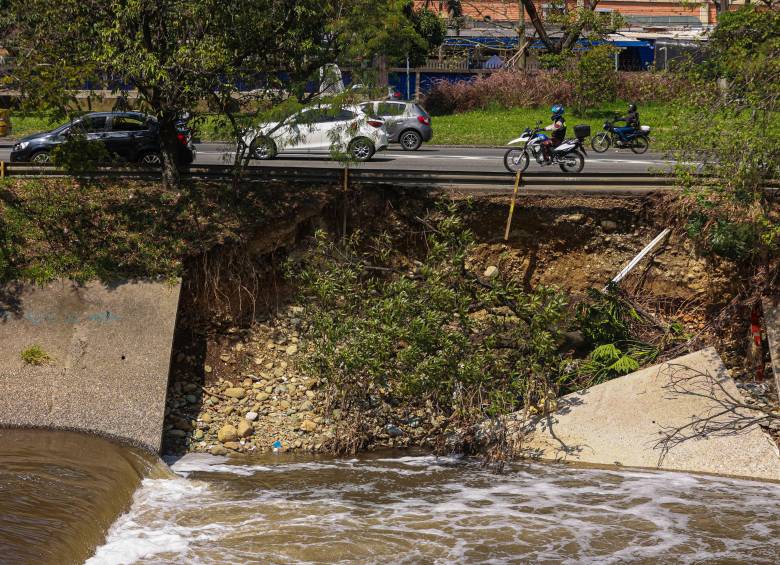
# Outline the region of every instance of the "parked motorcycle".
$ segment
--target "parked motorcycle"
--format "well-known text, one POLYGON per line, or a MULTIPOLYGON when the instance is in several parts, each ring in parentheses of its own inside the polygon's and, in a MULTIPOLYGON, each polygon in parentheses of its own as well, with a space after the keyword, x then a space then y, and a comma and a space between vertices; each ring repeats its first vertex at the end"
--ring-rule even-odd
POLYGON ((538 122, 535 128, 526 128, 520 137, 510 141, 507 145, 520 145, 509 149, 505 154, 504 159, 505 168, 512 173, 525 171, 533 157, 540 166, 559 165, 562 171, 568 173, 580 173, 584 167, 586 151, 584 145, 584 139, 590 135, 590 125, 578 125, 574 127, 575 138, 566 140, 556 147, 550 149, 550 158, 545 158, 543 144, 548 138, 538 122))
POLYGON ((639 130, 629 133, 624 133, 625 142, 615 130, 613 122, 607 121, 603 127, 604 130, 591 139, 591 146, 594 151, 598 153, 604 153, 613 145, 617 148, 630 148, 635 154, 643 154, 648 150, 649 144, 649 134, 652 129, 648 126, 640 126, 639 130))

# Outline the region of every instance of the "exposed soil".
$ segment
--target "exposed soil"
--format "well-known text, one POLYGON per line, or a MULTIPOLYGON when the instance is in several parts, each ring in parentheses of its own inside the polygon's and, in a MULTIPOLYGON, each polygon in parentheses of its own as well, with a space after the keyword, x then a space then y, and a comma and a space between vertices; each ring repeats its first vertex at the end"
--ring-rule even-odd
MULTIPOLYGON (((244 249, 219 248, 191 264, 184 288, 182 313, 177 332, 166 423, 166 451, 208 451, 216 453, 273 449, 323 450, 332 436, 335 415, 325 413, 321 388, 300 370, 300 361, 306 352, 305 329, 299 317, 294 291, 283 277, 283 263, 304 246, 317 228, 340 234, 343 217, 339 197, 308 208, 306 215, 282 215, 259 230, 244 249), (206 263, 222 276, 204 277, 206 263)), ((527 196, 519 200, 507 242, 503 239, 509 201, 507 196, 456 199, 477 239, 466 268, 480 274, 493 265, 504 276, 529 287, 544 284, 566 289, 575 303, 589 287, 602 288, 647 244, 666 227, 657 215, 658 201, 651 197, 591 197, 527 196)), ((692 349, 711 344, 716 347, 734 376, 752 385, 753 376, 747 343, 747 320, 719 315, 731 299, 736 282, 711 267, 682 235, 673 232, 665 246, 645 261, 621 284, 645 310, 665 323, 677 321, 693 336, 692 349)), ((374 189, 352 194, 348 227, 370 233, 388 232, 411 263, 420 247, 422 226, 419 220, 436 206, 435 198, 391 190, 374 189)), ((376 444, 368 447, 422 445, 432 441, 441 422, 424 410, 410 415, 404 407, 382 405, 369 417, 375 429, 376 444)), ((757 394, 755 402, 778 402, 769 380, 749 389, 757 394)))

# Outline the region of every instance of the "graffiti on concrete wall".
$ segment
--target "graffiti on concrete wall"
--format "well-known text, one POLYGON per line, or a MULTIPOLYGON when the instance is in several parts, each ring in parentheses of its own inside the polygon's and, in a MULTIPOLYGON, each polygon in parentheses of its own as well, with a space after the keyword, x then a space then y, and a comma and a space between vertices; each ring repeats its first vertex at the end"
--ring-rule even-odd
POLYGON ((14 319, 22 319, 34 325, 49 324, 75 325, 92 322, 104 324, 114 323, 122 321, 123 317, 115 313, 108 311, 89 313, 67 313, 32 311, 26 311, 20 316, 15 315, 6 310, 0 310, 0 322, 8 322, 14 319))

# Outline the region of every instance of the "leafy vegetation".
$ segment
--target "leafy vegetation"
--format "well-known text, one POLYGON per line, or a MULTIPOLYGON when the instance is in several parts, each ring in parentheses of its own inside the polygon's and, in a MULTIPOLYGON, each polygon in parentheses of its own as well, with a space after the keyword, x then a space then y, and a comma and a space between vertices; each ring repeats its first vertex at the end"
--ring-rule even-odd
POLYGON ((307 371, 326 384, 331 400, 331 408, 345 415, 340 435, 334 439, 335 451, 352 452, 364 445, 372 432, 364 417, 379 399, 416 406, 432 405, 438 414, 462 427, 530 405, 542 405, 554 396, 560 356, 558 346, 566 309, 565 297, 558 291, 541 286, 530 293, 499 277, 487 283, 465 269, 465 258, 474 239, 452 206, 427 222, 426 251, 418 265, 401 267, 387 236, 364 242, 357 233, 341 246, 320 233, 305 262, 291 271, 307 300, 306 314, 314 349, 308 357, 307 371))
POLYGON ((48 363, 52 359, 39 344, 34 344, 21 352, 20 356, 23 361, 29 365, 38 366, 48 363))
MULTIPOLYGON (((137 107, 156 116, 160 126, 164 182, 171 187, 180 182, 174 158, 178 144, 176 122, 182 113, 191 111, 204 102, 232 123, 233 141, 241 139, 245 130, 230 118, 243 105, 267 109, 290 100, 302 103, 312 100, 321 92, 306 87, 328 63, 369 61, 375 56, 411 56, 429 50, 431 43, 441 39, 441 30, 427 13, 414 11, 408 0, 342 0, 324 3, 317 0, 296 1, 294 5, 276 0, 221 1, 217 0, 146 0, 130 2, 63 0, 54 4, 46 0, 11 0, 9 10, 17 19, 12 31, 3 38, 4 47, 19 56, 10 83, 21 91, 27 107, 40 111, 53 111, 60 115, 84 111, 74 93, 82 89, 110 90, 126 96, 132 89, 137 95, 137 107), (252 93, 240 92, 241 85, 252 85, 252 93)), ((236 165, 245 158, 239 154, 236 165)))
MULTIPOLYGON (((526 127, 532 127, 536 122, 550 120, 549 107, 521 107, 508 109, 496 107, 433 118, 434 143, 448 145, 460 144, 487 145, 501 145, 517 136, 526 127)), ((658 150, 673 148, 676 138, 673 125, 668 121, 669 106, 658 103, 652 103, 639 106, 643 124, 652 126, 651 141, 651 149, 658 150)), ((625 114, 628 102, 614 102, 600 105, 581 114, 567 109, 566 117, 570 128, 574 124, 589 124, 594 135, 602 130, 604 121, 612 119, 616 114, 625 114)), ((780 115, 775 126, 780 131, 780 115)))
POLYGON ((750 281, 745 298, 752 299, 766 292, 776 279, 780 238, 780 209, 765 189, 771 180, 780 177, 780 129, 777 125, 780 114, 780 12, 747 6, 722 15, 708 45, 709 56, 704 63, 692 66, 685 71, 695 86, 676 107, 672 117, 675 130, 673 144, 679 148, 678 157, 681 162, 699 162, 696 170, 690 165, 680 165, 676 174, 684 195, 673 204, 688 232, 714 262, 732 261, 744 279, 750 281), (707 180, 693 172, 703 173, 716 181, 707 180))
POLYGON ((573 85, 572 107, 575 111, 580 113, 615 99, 618 92, 618 74, 614 68, 615 48, 609 45, 597 45, 569 61, 566 66, 565 75, 573 85))

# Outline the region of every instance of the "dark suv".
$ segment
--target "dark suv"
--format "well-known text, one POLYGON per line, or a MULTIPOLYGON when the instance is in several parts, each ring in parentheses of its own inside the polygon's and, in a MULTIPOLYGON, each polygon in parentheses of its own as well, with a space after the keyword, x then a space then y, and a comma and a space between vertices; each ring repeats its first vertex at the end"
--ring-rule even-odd
MULTIPOLYGON (((76 132, 83 134, 87 140, 103 143, 109 153, 123 161, 134 162, 150 167, 159 166, 161 161, 160 152, 159 125, 155 118, 136 112, 107 112, 105 113, 90 113, 61 126, 51 131, 28 136, 14 145, 10 157, 11 162, 30 162, 38 164, 49 164, 52 150, 69 139, 76 132)), ((187 131, 181 130, 178 135, 181 144, 176 156, 178 164, 191 164, 196 154, 187 131)))

